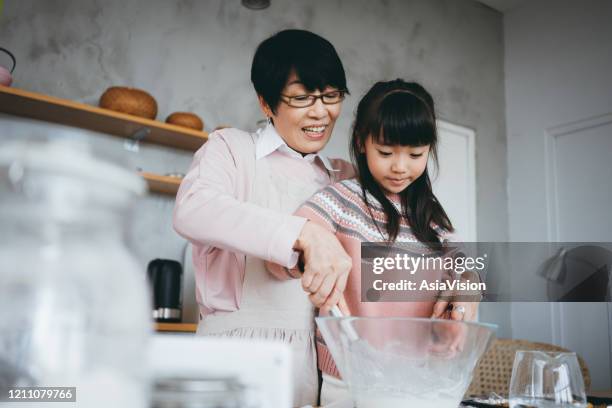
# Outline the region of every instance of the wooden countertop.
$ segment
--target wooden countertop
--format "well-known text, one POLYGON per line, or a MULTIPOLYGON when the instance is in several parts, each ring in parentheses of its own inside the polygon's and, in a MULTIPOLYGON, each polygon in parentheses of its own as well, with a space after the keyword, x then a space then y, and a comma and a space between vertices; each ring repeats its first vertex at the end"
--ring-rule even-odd
POLYGON ((198 325, 195 323, 155 323, 155 330, 158 332, 172 332, 191 333, 195 333, 198 325))

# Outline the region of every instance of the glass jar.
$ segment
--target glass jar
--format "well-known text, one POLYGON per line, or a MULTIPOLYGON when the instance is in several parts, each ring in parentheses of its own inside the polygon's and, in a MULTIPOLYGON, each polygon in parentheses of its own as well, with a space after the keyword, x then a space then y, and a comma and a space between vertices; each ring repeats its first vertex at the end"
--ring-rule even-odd
MULTIPOLYGON (((152 408, 247 408, 244 403, 245 395, 245 387, 233 377, 185 378, 160 378, 156 380, 153 397, 152 408)), ((248 408, 256 408, 252 406, 248 408)))
MULTIPOLYGON (((151 331, 150 308, 144 272, 124 244, 124 226, 128 211, 135 198, 146 190, 144 182, 134 173, 93 157, 85 147, 69 142, 58 141, 45 143, 11 143, 0 146, 0 296, 0 389, 21 386, 76 387, 76 407, 116 407, 143 408, 148 405, 146 374, 141 371, 145 361, 146 341, 151 331)), ((21 402, 14 405, 23 408, 29 404, 21 402)), ((75 407, 74 402, 65 405, 75 407)))

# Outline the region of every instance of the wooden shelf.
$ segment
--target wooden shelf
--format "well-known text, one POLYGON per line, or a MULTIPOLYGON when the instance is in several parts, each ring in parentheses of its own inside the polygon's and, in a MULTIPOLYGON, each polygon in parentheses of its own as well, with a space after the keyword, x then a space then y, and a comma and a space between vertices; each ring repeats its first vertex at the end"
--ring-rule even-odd
POLYGON ((150 192, 174 196, 177 194, 182 178, 158 175, 153 173, 141 172, 140 175, 146 180, 150 192))
POLYGON ((155 330, 158 332, 178 332, 191 333, 195 333, 198 325, 194 323, 155 323, 155 330))
POLYGON ((191 151, 195 151, 205 143, 208 137, 208 133, 156 121, 117 112, 81 103, 0 85, 0 112, 66 125, 73 126, 130 139, 132 139, 134 134, 141 129, 148 129, 150 133, 144 137, 143 142, 157 144, 191 151))

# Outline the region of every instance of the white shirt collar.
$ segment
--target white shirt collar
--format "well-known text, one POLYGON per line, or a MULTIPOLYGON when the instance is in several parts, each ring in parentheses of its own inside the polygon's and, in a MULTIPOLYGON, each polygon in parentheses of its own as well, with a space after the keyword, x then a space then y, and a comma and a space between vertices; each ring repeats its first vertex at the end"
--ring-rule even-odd
MULTIPOLYGON (((281 151, 294 156, 302 158, 302 155, 290 148, 278 133, 272 123, 263 128, 258 130, 257 132, 259 136, 256 143, 256 161, 268 155, 277 150, 281 151)), ((311 162, 312 162, 318 157, 325 168, 329 171, 341 171, 333 168, 328 158, 317 152, 303 156, 303 158, 311 162)))

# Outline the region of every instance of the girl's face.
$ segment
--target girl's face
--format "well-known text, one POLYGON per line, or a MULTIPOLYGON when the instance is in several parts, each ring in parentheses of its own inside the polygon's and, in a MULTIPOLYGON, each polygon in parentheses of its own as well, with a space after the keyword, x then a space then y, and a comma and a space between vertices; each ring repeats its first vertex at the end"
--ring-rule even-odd
POLYGON ((268 105, 260 97, 260 104, 265 115, 272 118, 277 131, 290 148, 303 154, 316 153, 323 149, 329 140, 335 123, 340 113, 342 102, 334 104, 324 104, 320 98, 315 101, 314 105, 302 108, 292 107, 283 102, 286 98, 312 94, 317 95, 335 91, 335 88, 328 87, 322 91, 309 92, 293 72, 289 77, 286 85, 282 92, 284 96, 278 106, 276 114, 273 114, 268 105))
POLYGON ((366 155, 367 163, 369 169, 376 182, 388 193, 400 193, 423 174, 426 169, 430 145, 416 147, 396 145, 395 146, 381 145, 373 141, 372 137, 368 137, 366 141, 364 151, 366 155))

